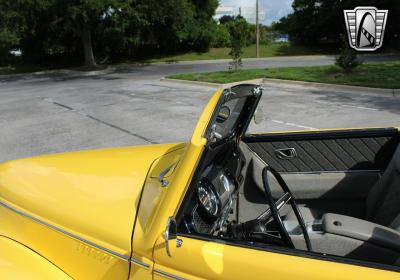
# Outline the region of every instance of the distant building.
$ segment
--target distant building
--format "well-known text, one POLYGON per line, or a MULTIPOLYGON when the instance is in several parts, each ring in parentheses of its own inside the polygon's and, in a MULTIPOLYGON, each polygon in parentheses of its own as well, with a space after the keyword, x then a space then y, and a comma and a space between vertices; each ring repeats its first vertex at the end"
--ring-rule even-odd
POLYGON ((279 34, 274 40, 274 42, 283 43, 289 42, 289 38, 288 34, 279 34))
MULTIPOLYGON (((244 17, 249 23, 253 23, 253 25, 256 21, 256 10, 255 6, 246 6, 242 7, 228 6, 219 6, 216 10, 214 17, 215 20, 219 20, 221 17, 225 15, 230 16, 236 16, 240 15, 244 17)), ((266 15, 265 11, 261 5, 259 7, 259 20, 261 24, 265 19, 267 17, 264 15, 266 15)))
POLYGON ((290 41, 289 35, 287 34, 283 34, 279 32, 273 31, 272 32, 268 32, 266 36, 267 36, 268 41, 276 43, 286 43, 290 41))

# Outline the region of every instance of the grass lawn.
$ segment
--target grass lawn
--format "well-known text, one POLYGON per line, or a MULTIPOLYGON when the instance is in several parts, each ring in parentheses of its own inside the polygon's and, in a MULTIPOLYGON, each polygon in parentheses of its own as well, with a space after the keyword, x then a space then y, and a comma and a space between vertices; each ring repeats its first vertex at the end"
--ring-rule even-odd
MULTIPOLYGON (((333 53, 329 50, 310 49, 305 47, 291 45, 288 43, 275 43, 270 45, 260 44, 260 57, 288 56, 293 55, 309 55, 333 53)), ((232 58, 229 56, 230 48, 211 48, 208 52, 204 53, 192 52, 188 52, 181 54, 165 56, 156 57, 147 61, 148 62, 175 62, 180 61, 203 60, 226 59, 232 58)), ((256 57, 256 44, 244 48, 243 58, 252 58, 256 57)))
POLYGON ((390 61, 392 62, 363 64, 354 70, 353 73, 347 74, 343 73, 339 67, 335 66, 292 67, 284 68, 260 69, 254 69, 234 71, 227 71, 191 74, 180 74, 171 76, 167 78, 200 81, 218 83, 227 83, 262 78, 269 78, 315 82, 334 84, 350 85, 383 88, 400 89, 400 61, 390 61))

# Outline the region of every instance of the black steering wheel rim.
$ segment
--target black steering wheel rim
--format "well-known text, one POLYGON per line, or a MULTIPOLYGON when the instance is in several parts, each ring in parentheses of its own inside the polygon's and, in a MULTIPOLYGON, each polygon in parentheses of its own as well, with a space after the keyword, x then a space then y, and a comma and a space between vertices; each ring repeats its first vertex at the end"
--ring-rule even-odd
POLYGON ((267 199, 271 209, 271 213, 277 225, 280 234, 283 241, 291 248, 295 248, 292 240, 288 232, 285 227, 277 206, 272 196, 271 189, 268 180, 268 171, 272 174, 278 182, 284 193, 288 194, 290 198, 289 201, 301 228, 305 240, 306 246, 308 251, 312 251, 312 248, 310 240, 303 217, 297 205, 291 192, 286 183, 280 174, 276 170, 269 166, 263 168, 262 174, 263 184, 267 199))

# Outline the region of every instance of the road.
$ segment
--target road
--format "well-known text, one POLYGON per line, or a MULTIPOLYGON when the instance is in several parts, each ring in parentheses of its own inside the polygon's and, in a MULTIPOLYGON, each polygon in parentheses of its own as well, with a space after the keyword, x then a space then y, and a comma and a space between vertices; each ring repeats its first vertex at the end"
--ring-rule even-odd
MULTIPOLYGON (((204 106, 215 89, 210 87, 159 81, 161 77, 175 73, 223 70, 227 68, 227 60, 216 62, 195 62, 138 66, 122 66, 108 73, 87 76, 61 72, 19 75, 0 77, 0 124, 2 131, 0 142, 0 161, 43 154, 85 149, 181 141, 187 141, 204 106)), ((365 93, 273 83, 264 85, 266 89, 261 105, 265 115, 265 121, 258 125, 252 125, 251 131, 278 131, 344 127, 391 126, 400 125, 400 98, 379 93, 365 93)), ((255 68, 333 64, 334 58, 328 56, 304 56, 245 61, 245 68, 255 68)), ((367 60, 376 60, 387 59, 372 57, 367 60)))

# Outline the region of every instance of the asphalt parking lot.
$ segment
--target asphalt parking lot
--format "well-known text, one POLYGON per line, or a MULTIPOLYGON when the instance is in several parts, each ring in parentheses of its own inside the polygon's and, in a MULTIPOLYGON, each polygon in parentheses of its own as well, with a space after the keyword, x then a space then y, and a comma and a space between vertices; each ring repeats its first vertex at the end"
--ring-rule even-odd
MULTIPOLYGON (((49 73, 0 77, 0 125, 2 129, 0 140, 0 161, 43 154, 97 148, 181 141, 187 141, 204 106, 215 89, 209 87, 160 81, 161 77, 171 73, 184 72, 210 71, 227 68, 225 62, 212 63, 205 62, 198 64, 156 65, 121 68, 117 71, 89 76, 64 73, 49 73)), ((265 84, 265 93, 261 106, 265 116, 264 123, 257 125, 252 125, 251 129, 259 131, 279 131, 345 127, 400 126, 400 96, 380 93, 342 90, 278 83, 265 84)), ((272 67, 298 65, 322 65, 332 63, 333 57, 307 57, 294 59, 248 61, 246 67, 272 67)))

